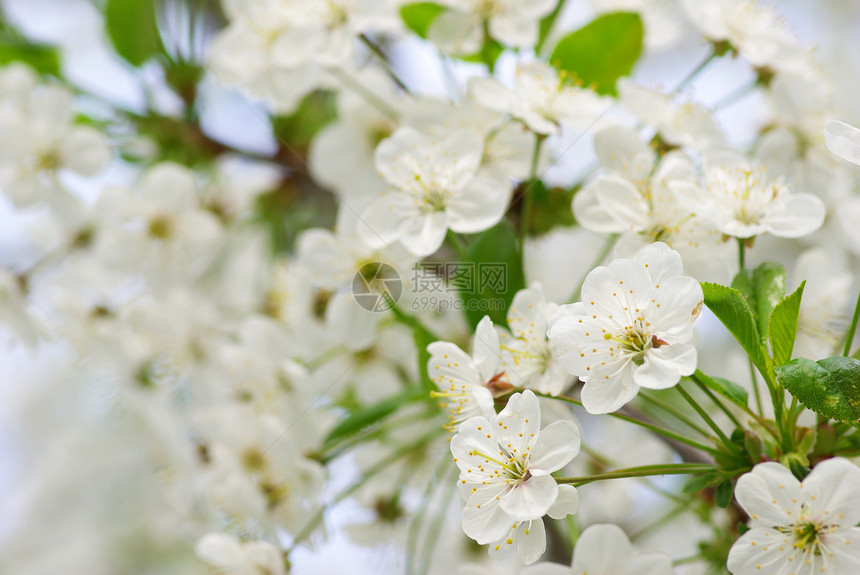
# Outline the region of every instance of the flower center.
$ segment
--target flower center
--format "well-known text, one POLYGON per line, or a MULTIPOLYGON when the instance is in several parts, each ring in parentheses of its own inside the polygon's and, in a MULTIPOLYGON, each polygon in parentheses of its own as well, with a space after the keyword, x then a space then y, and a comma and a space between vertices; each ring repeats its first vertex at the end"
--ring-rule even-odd
POLYGON ((422 200, 423 200, 422 210, 426 213, 444 211, 445 206, 446 193, 436 189, 429 189, 424 191, 422 200))

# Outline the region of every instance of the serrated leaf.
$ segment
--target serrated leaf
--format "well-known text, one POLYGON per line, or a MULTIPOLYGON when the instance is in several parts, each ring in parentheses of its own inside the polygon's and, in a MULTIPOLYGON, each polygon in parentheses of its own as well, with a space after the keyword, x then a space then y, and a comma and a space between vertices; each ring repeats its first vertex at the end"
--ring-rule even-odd
POLYGON ((354 412, 343 420, 330 431, 325 440, 324 445, 328 446, 347 438, 383 420, 403 405, 420 400, 427 397, 425 389, 410 389, 402 393, 381 401, 373 405, 354 412))
POLYGON ((795 341, 801 300, 805 284, 805 280, 793 293, 783 298, 773 310, 768 329, 768 335, 775 365, 781 365, 790 361, 795 341))
POLYGON ((60 54, 56 47, 48 45, 31 43, 23 40, 2 38, 0 42, 0 65, 5 65, 15 62, 23 62, 42 74, 60 75, 60 54))
POLYGON ((427 32, 431 24, 441 12, 445 11, 444 7, 438 4, 430 2, 420 2, 403 5, 400 9, 400 14, 405 26, 423 38, 427 38, 427 32))
POLYGON ((506 325, 506 311, 509 307, 516 292, 526 287, 521 256, 517 247, 517 237, 510 223, 504 221, 494 227, 480 234, 467 250, 467 260, 475 266, 474 290, 461 291, 466 317, 473 331, 484 315, 489 315, 493 322, 502 325, 506 325))
POLYGON ((857 426, 860 416, 860 360, 839 356, 815 361, 803 358, 798 358, 785 365, 775 368, 777 379, 784 387, 806 407, 828 418, 857 426))
POLYGON ((107 0, 104 9, 106 31, 118 55, 137 68, 164 49, 159 32, 156 17, 156 3, 152 0, 107 0))
POLYGON ((771 368, 770 359, 762 345, 758 330, 757 323, 747 301, 738 290, 718 284, 703 282, 704 303, 717 317, 735 338, 759 370, 763 373, 768 373, 771 368))
POLYGON ((707 387, 721 395, 735 404, 746 408, 748 404, 748 391, 738 384, 722 378, 713 378, 697 370, 694 377, 706 385, 707 387))
POLYGON ((600 16, 582 28, 567 35, 558 42, 550 57, 550 63, 575 77, 585 85, 594 85, 597 92, 606 95, 616 95, 616 81, 621 77, 629 75, 642 52, 644 31, 640 15, 632 12, 616 12, 600 16))

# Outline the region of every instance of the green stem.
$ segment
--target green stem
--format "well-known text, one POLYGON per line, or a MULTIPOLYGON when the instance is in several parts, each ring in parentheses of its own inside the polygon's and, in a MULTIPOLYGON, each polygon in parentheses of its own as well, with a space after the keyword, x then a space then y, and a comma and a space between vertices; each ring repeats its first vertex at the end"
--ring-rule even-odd
POLYGON ((374 107, 382 114, 394 120, 398 120, 398 114, 396 110, 390 106, 382 99, 341 69, 337 68, 327 68, 326 70, 334 76, 345 86, 360 96, 369 104, 374 107))
POLYGON ((738 248, 738 252, 739 272, 743 271, 745 267, 745 254, 746 246, 744 238, 737 238, 738 248))
MULTIPOLYGON (((708 453, 713 454, 721 453, 720 451, 707 445, 688 438, 685 436, 653 425, 635 418, 616 412, 607 414, 607 415, 639 426, 658 434, 708 453)), ((536 395, 562 401, 576 405, 582 406, 582 402, 573 398, 565 396, 553 396, 548 394, 536 393, 536 395)))
MULTIPOLYGON (((589 268, 589 272, 603 263, 603 262, 609 254, 614 246, 620 238, 620 234, 611 234, 607 239, 600 253, 589 268)), ((576 302, 581 296, 581 291, 588 274, 586 274, 579 283, 575 291, 569 299, 568 303, 576 302)))
POLYGON ((457 252, 459 257, 464 261, 468 261, 467 253, 465 247, 463 243, 456 233, 451 230, 448 230, 447 235, 448 240, 457 252))
MULTIPOLYGON (((703 385, 699 385, 700 388, 718 408, 726 414, 736 427, 743 428, 743 426, 732 411, 724 404, 720 400, 710 389, 703 385)), ((696 384, 700 383, 693 380, 696 384)))
POLYGON ((419 562, 416 558, 417 553, 418 541, 422 524, 430 503, 437 488, 448 470, 452 468, 456 470, 456 466, 452 466, 450 459, 445 455, 433 475, 432 480, 428 482, 427 488, 422 499, 419 507, 410 523, 408 535, 406 560, 407 564, 406 575, 412 575, 414 563, 419 562))
POLYGON ((388 75, 401 90, 407 94, 412 94, 410 90, 394 71, 388 57, 379 46, 372 41, 366 34, 362 33, 359 36, 360 41, 365 44, 371 52, 377 56, 382 63, 388 75))
POLYGON ((677 463, 645 466, 628 468, 597 474, 575 477, 554 478, 558 484, 570 484, 574 486, 579 486, 594 482, 603 480, 625 478, 670 475, 697 474, 716 471, 716 466, 712 465, 689 463, 677 463))
POLYGON ((728 449, 738 454, 740 454, 737 448, 707 413, 689 393, 679 384, 674 387, 699 415, 706 424, 713 430, 728 449))
POLYGON ((439 341, 442 339, 426 327, 418 319, 411 315, 407 314, 400 310, 397 306, 390 307, 390 309, 395 319, 402 324, 421 333, 422 336, 430 341, 439 341))
POLYGON ((716 53, 712 50, 707 57, 700 62, 678 85, 672 93, 676 93, 681 91, 701 73, 711 62, 716 57, 716 53))
POLYGON ((639 397, 643 400, 656 406, 670 414, 697 432, 704 437, 712 437, 710 433, 694 422, 682 412, 669 404, 655 397, 652 397, 645 393, 640 393, 639 397))
POLYGON ((763 410, 761 396, 757 382, 756 369, 752 360, 750 358, 749 362, 749 367, 751 382, 757 409, 759 414, 763 414, 763 410))
MULTIPOLYGON (((774 437, 774 439, 778 439, 776 431, 759 415, 750 409, 748 406, 741 406, 745 413, 754 419, 774 437)), ((701 388, 707 388, 706 385, 699 376, 701 372, 698 370, 688 377, 701 388)), ((751 369, 755 369, 751 362, 750 365, 751 369)), ((761 410, 760 398, 759 400, 759 410, 761 410)), ((753 370, 753 378, 755 373, 753 370)))
POLYGON ((327 510, 359 489, 372 478, 403 457, 412 454, 440 435, 444 431, 440 429, 434 429, 414 442, 403 446, 377 463, 365 474, 347 488, 336 495, 333 499, 322 506, 319 510, 296 536, 287 552, 288 555, 303 541, 310 536, 323 519, 327 510))
POLYGON ((531 192, 537 180, 537 171, 542 145, 546 137, 541 134, 535 134, 535 143, 532 156, 529 179, 529 184, 524 188, 523 197, 523 207, 520 220, 520 248, 522 253, 524 253, 526 240, 531 223, 534 200, 534 196, 531 192))
POLYGON ((850 326, 848 331, 846 337, 843 353, 844 356, 850 356, 850 348, 853 341, 857 326, 860 319, 860 293, 858 293, 858 298, 850 326))
POLYGON ((747 95, 753 92, 758 85, 758 80, 752 82, 744 85, 724 96, 713 105, 711 109, 715 110, 722 109, 735 103, 747 95))

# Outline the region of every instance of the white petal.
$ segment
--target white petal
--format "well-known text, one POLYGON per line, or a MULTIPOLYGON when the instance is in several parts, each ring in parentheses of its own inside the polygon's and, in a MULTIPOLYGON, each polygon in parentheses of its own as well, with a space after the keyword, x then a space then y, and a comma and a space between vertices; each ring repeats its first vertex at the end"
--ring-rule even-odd
POLYGON ((580 431, 574 422, 559 420, 550 424, 540 431, 537 442, 532 449, 529 464, 529 468, 534 475, 538 471, 548 474, 562 468, 573 459, 579 451, 580 443, 580 431))
POLYGON ((860 572, 860 528, 856 527, 839 531, 825 536, 826 543, 837 559, 840 567, 839 575, 853 575, 860 572))
POLYGON ((743 535, 734 543, 729 552, 727 563, 728 570, 735 575, 744 575, 748 573, 773 573, 788 564, 787 558, 795 551, 791 545, 791 537, 786 537, 771 527, 755 527, 743 535), (791 551, 786 551, 787 547, 791 551))
POLYGON ((60 142, 59 149, 61 164, 66 168, 84 176, 92 176, 98 173, 110 160, 111 152, 105 137, 100 131, 89 127, 77 127, 60 142))
POLYGON ((755 525, 789 525, 794 523, 800 515, 803 495, 798 481, 786 467, 774 462, 765 462, 755 466, 752 471, 742 476, 736 484, 735 497, 739 503, 750 516, 755 525))
POLYGON ((767 212, 761 221, 768 231, 774 235, 787 238, 798 238, 811 234, 816 231, 823 225, 826 213, 825 206, 819 198, 810 194, 790 194, 786 200, 767 212))
POLYGON ((634 398, 638 393, 639 387, 633 383, 633 362, 628 360, 622 370, 614 376, 611 376, 607 379, 598 373, 590 377, 583 387, 581 397, 585 410, 592 414, 601 414, 614 412, 634 398))
POLYGON ((533 476, 514 487, 500 499, 499 504, 502 509, 512 517, 518 520, 538 519, 544 515, 555 501, 558 493, 558 485, 551 476, 546 475, 542 476, 533 476))
POLYGON ((680 379, 681 375, 690 375, 695 371, 697 363, 697 352, 695 346, 683 344, 674 344, 648 350, 645 354, 643 365, 636 367, 633 376, 634 382, 641 387, 652 389, 665 389, 676 385, 680 379))
POLYGON ((574 573, 605 574, 626 574, 633 553, 633 549, 627 536, 618 526, 610 524, 598 524, 591 526, 584 530, 577 542, 574 551, 572 564, 574 573))
POLYGON ((571 208, 574 213, 577 223, 588 230, 599 233, 618 233, 628 229, 624 223, 615 219, 614 215, 604 209, 598 198, 598 189, 595 182, 591 182, 575 194, 571 208))
POLYGON ((489 316, 485 316, 478 324, 473 345, 473 352, 475 363, 480 373, 482 384, 487 382, 499 373, 499 338, 492 321, 489 316))
POLYGON ((669 575, 673 573, 672 564, 672 559, 663 553, 655 552, 634 554, 630 562, 628 573, 632 575, 669 575))
POLYGON ((539 559, 543 554, 546 548, 546 539, 545 528, 542 519, 538 519, 533 521, 526 521, 519 524, 517 528, 517 553, 519 557, 526 565, 530 565, 539 559))
POLYGON ((649 223, 649 208, 640 191, 628 181, 618 176, 604 175, 599 177, 595 183, 597 198, 602 208, 606 211, 617 221, 624 224, 626 230, 637 231, 644 229, 649 223))
POLYGON ((618 173, 626 178, 634 181, 641 180, 647 180, 651 171, 655 155, 654 151, 643 142, 632 128, 620 125, 606 128, 596 132, 594 139, 594 149, 601 166, 606 169, 618 173))
POLYGON ((860 165, 860 129, 840 121, 830 121, 825 128, 825 144, 830 151, 841 158, 850 162, 860 165))
POLYGON ((680 254, 663 242, 655 242, 638 252, 634 258, 636 262, 642 264, 647 270, 652 280, 655 284, 659 283, 670 277, 683 275, 683 263, 680 254))
POLYGON ((443 212, 432 212, 409 220, 400 238, 401 243, 413 254, 420 257, 431 255, 439 249, 444 241, 447 230, 447 215, 443 212))
POLYGON ((474 233, 488 229, 498 222, 504 214, 508 204, 508 199, 511 189, 510 185, 506 182, 481 176, 476 176, 469 181, 464 188, 460 190, 446 201, 446 212, 448 216, 449 225, 452 230, 461 233, 474 233))
POLYGON ((431 356, 428 362, 427 368, 429 376, 439 389, 443 391, 465 391, 467 386, 475 385, 481 382, 481 376, 471 357, 454 344, 447 342, 435 342, 428 345, 427 349, 431 356))
POLYGON ((157 165, 148 170, 143 177, 142 184, 144 198, 162 208, 177 211, 184 211, 197 206, 196 185, 193 172, 186 167, 174 163, 166 162, 157 165))
POLYGON ((514 521, 510 516, 501 509, 498 497, 506 490, 507 486, 488 485, 477 488, 470 497, 463 511, 462 526, 466 535, 483 545, 500 539, 508 533, 514 521))
POLYGON ((577 512, 579 502, 578 491, 572 485, 564 484, 560 484, 558 491, 558 495, 555 501, 546 514, 553 519, 562 519, 577 512))
POLYGON ((810 474, 802 483, 804 495, 815 516, 820 519, 837 520, 839 525, 846 526, 852 526, 860 522, 860 468, 846 459, 841 457, 826 460, 817 464, 810 474))

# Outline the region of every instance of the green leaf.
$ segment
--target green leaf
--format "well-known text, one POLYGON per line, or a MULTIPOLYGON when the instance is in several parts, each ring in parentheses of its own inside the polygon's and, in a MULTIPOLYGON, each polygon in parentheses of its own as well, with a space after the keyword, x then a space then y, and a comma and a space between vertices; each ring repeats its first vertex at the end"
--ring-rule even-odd
POLYGON ((494 227, 480 234, 467 250, 467 261, 475 265, 474 289, 461 292, 463 300, 466 318, 473 330, 486 314, 497 324, 506 325, 506 312, 516 292, 525 287, 525 282, 521 256, 517 248, 517 236, 510 223, 504 221, 494 227))
POLYGON ((828 418, 847 423, 856 426, 860 420, 860 360, 838 356, 814 362, 804 358, 798 358, 785 365, 775 368, 777 379, 784 387, 806 407, 828 418))
POLYGON ((423 389, 412 388, 402 393, 386 399, 366 408, 357 410, 348 416, 331 430, 324 441, 326 448, 339 441, 347 438, 381 421, 396 411, 405 404, 415 402, 428 397, 427 392, 423 389))
POLYGON ((427 370, 427 365, 430 358, 430 353, 426 350, 429 344, 439 340, 440 338, 425 327, 416 317, 404 312, 398 306, 392 306, 391 311, 397 321, 411 329, 415 346, 418 351, 417 366, 422 386, 425 390, 436 390, 437 388, 431 379, 427 370))
POLYGON ((794 292, 781 300, 773 310, 768 329, 768 336, 773 354, 774 364, 779 365, 787 363, 791 358, 796 335, 801 299, 805 284, 805 280, 794 292))
POLYGON ((541 235, 557 227, 569 227, 575 224, 573 213, 570 208, 575 190, 555 187, 547 188, 542 181, 538 180, 531 184, 525 193, 533 194, 533 208, 531 221, 527 223, 529 235, 541 235))
POLYGON ((288 116, 281 116, 274 118, 272 124, 276 137, 294 147, 301 148, 308 146, 315 135, 336 118, 337 113, 334 93, 329 91, 315 90, 303 98, 294 112, 288 116))
POLYGON ((1 38, 0 43, 0 65, 5 65, 14 62, 22 62, 29 65, 41 74, 50 74, 56 76, 60 76, 60 55, 56 47, 43 44, 37 44, 13 38, 1 38))
POLYGON ((748 391, 738 384, 722 378, 713 378, 697 370, 693 377, 705 385, 713 391, 718 393, 735 404, 746 408, 748 404, 748 391))
POLYGON ((600 16, 584 27, 566 36, 559 41, 550 57, 550 62, 559 69, 569 73, 586 85, 594 84, 597 92, 606 95, 616 95, 615 85, 618 78, 629 75, 642 52, 644 29, 641 19, 638 14, 630 12, 616 12, 600 16))
POLYGON ((771 362, 761 342, 756 321, 748 303, 741 293, 736 289, 712 283, 702 282, 705 304, 729 330, 753 362, 760 372, 767 373, 772 369, 771 362))
POLYGON ((733 484, 731 480, 726 480, 716 486, 715 495, 715 502, 718 507, 722 508, 726 508, 732 500, 733 494, 733 484))
POLYGON ((697 475, 688 480, 682 488, 682 493, 696 493, 707 487, 711 486, 717 476, 713 474, 707 474, 703 475, 697 475))
POLYGON ((107 0, 104 9, 105 24, 108 35, 117 53, 133 66, 138 67, 154 56, 162 52, 163 46, 159 32, 156 17, 156 3, 152 0, 107 0))
POLYGON ((401 18, 407 27, 421 37, 426 38, 429 27, 438 15, 446 9, 442 5, 430 2, 419 2, 403 5, 400 10, 401 18))
POLYGON ((761 264, 753 270, 745 269, 738 273, 732 281, 732 287, 741 292, 746 299, 756 318, 758 329, 762 344, 764 344, 772 311, 785 295, 785 271, 782 265, 772 262, 766 262, 761 264))

